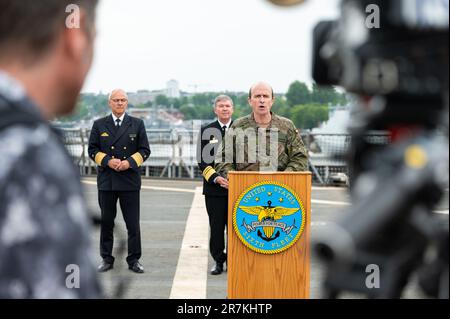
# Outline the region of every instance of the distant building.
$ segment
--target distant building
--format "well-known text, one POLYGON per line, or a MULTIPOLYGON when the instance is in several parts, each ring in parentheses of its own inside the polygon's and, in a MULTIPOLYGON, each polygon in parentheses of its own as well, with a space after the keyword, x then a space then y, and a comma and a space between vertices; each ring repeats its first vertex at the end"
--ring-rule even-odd
POLYGON ((178 81, 171 79, 173 80, 168 81, 166 87, 166 96, 170 98, 180 98, 180 92, 179 85, 178 81))
POLYGON ((132 116, 145 120, 149 120, 151 117, 152 113, 152 109, 150 108, 130 108, 129 110, 128 108, 128 113, 132 116))
POLYGON ((172 80, 168 81, 166 85, 166 89, 156 90, 151 91, 147 90, 140 90, 136 92, 128 92, 129 103, 136 106, 142 104, 149 102, 153 103, 158 95, 164 95, 170 98, 180 98, 182 95, 180 90, 178 81, 172 79, 172 80))
POLYGON ((162 93, 161 91, 155 92, 156 91, 140 90, 135 93, 134 92, 130 92, 126 93, 128 94, 129 103, 136 106, 140 104, 144 104, 148 102, 154 102, 156 96, 162 93))
POLYGON ((178 111, 170 111, 165 109, 157 108, 129 108, 128 111, 129 115, 142 119, 146 123, 146 127, 173 127, 182 125, 184 117, 182 113, 178 111))

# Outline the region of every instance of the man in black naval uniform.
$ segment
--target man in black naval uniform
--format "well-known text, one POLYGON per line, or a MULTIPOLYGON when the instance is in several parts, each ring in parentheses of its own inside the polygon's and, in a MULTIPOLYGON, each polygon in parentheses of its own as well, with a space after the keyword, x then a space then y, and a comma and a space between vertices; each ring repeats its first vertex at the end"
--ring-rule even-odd
POLYGON ((217 116, 217 120, 201 128, 200 137, 201 142, 198 157, 198 164, 203 176, 203 193, 209 218, 210 230, 210 253, 215 261, 215 265, 211 271, 211 275, 219 275, 224 271, 223 264, 227 261, 227 256, 225 252, 225 245, 224 232, 227 224, 228 206, 228 181, 216 173, 214 169, 214 158, 224 136, 226 131, 232 125, 233 103, 231 98, 225 95, 219 95, 214 102, 214 111, 217 116))
POLYGON ((113 269, 114 261, 112 254, 114 240, 113 235, 114 222, 117 211, 117 201, 119 201, 128 232, 128 255, 126 260, 130 270, 139 273, 143 273, 144 269, 139 260, 141 256, 141 243, 139 222, 140 216, 140 192, 141 184, 140 167, 150 154, 150 149, 143 120, 129 116, 125 113, 128 105, 128 99, 125 91, 118 89, 110 93, 109 104, 113 114, 94 122, 89 141, 89 156, 98 164, 98 174, 97 179, 99 203, 101 210, 100 254, 103 260, 98 269, 99 273, 113 269))

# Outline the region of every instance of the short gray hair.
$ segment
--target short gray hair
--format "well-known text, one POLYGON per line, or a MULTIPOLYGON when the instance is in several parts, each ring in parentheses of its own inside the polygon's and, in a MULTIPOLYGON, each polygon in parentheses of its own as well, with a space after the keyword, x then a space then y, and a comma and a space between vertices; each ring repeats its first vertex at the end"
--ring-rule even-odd
POLYGON ((128 96, 126 92, 124 91, 126 90, 120 89, 115 89, 111 91, 108 96, 108 101, 110 101, 113 94, 117 92, 123 92, 126 98, 128 99, 128 96))
POLYGON ((220 95, 216 97, 214 101, 213 106, 215 108, 218 102, 221 101, 229 101, 233 107, 234 105, 233 100, 227 95, 220 95))

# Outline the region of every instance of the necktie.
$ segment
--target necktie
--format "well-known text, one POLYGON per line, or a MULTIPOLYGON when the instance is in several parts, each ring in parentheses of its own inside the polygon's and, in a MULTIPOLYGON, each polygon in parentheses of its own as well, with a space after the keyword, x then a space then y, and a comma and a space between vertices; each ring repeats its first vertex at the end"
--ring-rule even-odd
POLYGON ((222 138, 225 134, 227 126, 225 124, 222 128, 222 133, 221 131, 222 136, 222 138))
POLYGON ((118 130, 120 128, 120 124, 121 120, 120 119, 116 119, 115 123, 116 121, 116 129, 118 130))

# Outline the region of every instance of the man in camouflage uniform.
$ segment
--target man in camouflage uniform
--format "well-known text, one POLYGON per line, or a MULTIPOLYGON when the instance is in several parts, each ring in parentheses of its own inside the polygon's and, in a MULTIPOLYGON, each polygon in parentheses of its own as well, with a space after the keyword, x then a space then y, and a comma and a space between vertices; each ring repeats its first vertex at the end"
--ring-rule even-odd
POLYGON ((70 113, 74 109, 79 93, 92 61, 96 0, 48 0, 44 1, 24 0, 1 0, 0 5, 0 227, 0 298, 99 298, 100 292, 90 242, 91 230, 78 173, 60 139, 50 126, 47 120, 70 113), (66 27, 66 7, 75 4, 80 8, 80 27, 72 29, 66 27))
POLYGON ((228 177, 228 171, 305 171, 308 167, 307 152, 293 121, 270 112, 274 101, 273 90, 269 84, 260 82, 250 88, 248 101, 253 111, 250 115, 236 120, 227 133, 220 152, 216 155, 216 172, 224 177, 228 177))

